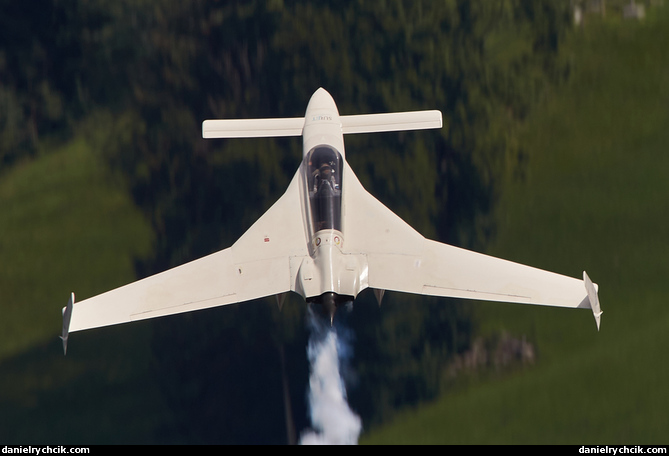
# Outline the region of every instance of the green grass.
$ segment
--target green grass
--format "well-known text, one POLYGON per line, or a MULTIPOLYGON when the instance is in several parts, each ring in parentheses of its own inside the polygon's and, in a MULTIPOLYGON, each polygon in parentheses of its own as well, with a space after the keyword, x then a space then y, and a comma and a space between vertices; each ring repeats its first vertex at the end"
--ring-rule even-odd
POLYGON ((0 443, 40 444, 97 442, 102 443, 117 441, 143 443, 150 442, 164 409, 158 392, 148 387, 145 379, 150 368, 151 326, 139 324, 107 331, 74 334, 71 338, 67 357, 63 357, 58 336, 61 331, 61 310, 72 290, 82 299, 136 279, 133 260, 147 254, 152 244, 152 231, 121 185, 112 178, 101 160, 85 139, 80 138, 52 148, 45 147, 38 158, 26 161, 0 173, 0 304, 2 311, 0 324, 0 443), (129 403, 142 403, 146 409, 128 417, 129 403))
POLYGON ((113 183, 101 162, 84 140, 77 140, 43 153, 39 159, 27 161, 0 174, 0 259, 0 304, 3 316, 0 320, 0 361, 46 339, 56 337, 60 332, 60 309, 66 304, 70 291, 75 291, 81 299, 107 289, 110 283, 122 284, 135 279, 133 259, 148 252, 152 241, 151 229, 120 186, 113 183))
POLYGON ((403 413, 389 425, 364 434, 363 443, 438 443, 665 444, 669 443, 669 360, 665 354, 669 344, 669 197, 669 53, 665 50, 669 37, 669 12, 666 8, 655 10, 645 23, 622 22, 594 23, 575 34, 567 49, 575 67, 570 84, 556 93, 528 124, 524 140, 531 157, 526 180, 507 184, 497 210, 498 234, 488 253, 580 278, 583 268, 599 285, 603 312, 601 332, 597 333, 591 312, 486 303, 475 303, 484 334, 504 329, 518 335, 525 334, 538 345, 539 357, 537 365, 447 392, 433 404, 403 413))

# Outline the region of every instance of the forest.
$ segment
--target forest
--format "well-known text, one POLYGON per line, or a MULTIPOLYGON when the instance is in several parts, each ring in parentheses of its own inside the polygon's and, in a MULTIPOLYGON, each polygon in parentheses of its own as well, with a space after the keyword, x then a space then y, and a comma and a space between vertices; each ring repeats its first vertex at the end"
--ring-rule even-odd
MULTIPOLYGON (((318 1, 276 0, 258 1, 38 0, 30 2, 0 1, 0 171, 48 153, 50 145, 85 135, 106 165, 118 176, 156 235, 150 256, 135 258, 137 279, 230 246, 282 193, 299 164, 301 147, 298 139, 202 140, 201 121, 212 118, 277 117, 301 116, 312 93, 320 86, 331 92, 342 114, 437 109, 443 112, 444 126, 440 131, 347 136, 347 158, 364 187, 426 237, 481 251, 496 231, 491 212, 504 183, 523 178, 526 156, 517 134, 535 106, 570 76, 570 65, 558 52, 571 27, 568 0, 318 1)), ((173 414, 160 431, 174 442, 285 443, 287 427, 302 430, 307 424, 304 401, 308 375, 304 302, 294 295, 279 313, 273 299, 152 322, 152 371, 173 414), (263 428, 261 442, 254 428, 263 428), (284 421, 286 407, 292 417, 284 421)), ((349 401, 367 425, 382 422, 399 409, 439 396, 447 364, 471 346, 478 324, 464 302, 395 294, 388 297, 380 309, 371 293, 361 295, 344 321, 351 334, 349 401)))

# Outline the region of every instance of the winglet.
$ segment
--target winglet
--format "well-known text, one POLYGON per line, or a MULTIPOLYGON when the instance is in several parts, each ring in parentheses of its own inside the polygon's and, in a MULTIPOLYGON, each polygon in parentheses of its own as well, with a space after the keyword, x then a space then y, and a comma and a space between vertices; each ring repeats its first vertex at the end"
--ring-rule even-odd
POLYGON ((598 332, 600 328, 600 322, 602 313, 600 306, 597 289, 597 287, 591 280, 585 271, 583 273, 583 278, 588 297, 592 311, 596 321, 598 332))
POLYGON ((67 306, 63 308, 62 312, 63 316, 62 334, 60 337, 63 343, 64 356, 66 355, 67 349, 67 345, 69 333, 69 329, 75 297, 74 293, 72 292, 67 306))

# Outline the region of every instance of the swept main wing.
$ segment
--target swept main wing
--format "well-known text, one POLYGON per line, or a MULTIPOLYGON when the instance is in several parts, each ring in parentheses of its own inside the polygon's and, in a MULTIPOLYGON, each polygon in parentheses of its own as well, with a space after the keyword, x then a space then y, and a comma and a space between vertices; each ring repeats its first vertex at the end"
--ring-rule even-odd
MULTIPOLYGON (((290 257, 308 255, 306 238, 302 219, 298 171, 284 194, 232 247, 172 269, 74 304, 70 311, 63 309, 64 317, 70 314, 69 332, 77 331, 241 302, 290 291, 291 287, 290 257)), ((63 336, 65 341, 68 332, 65 328, 63 336)))
MULTIPOLYGON (((347 253, 365 255, 368 263, 368 283, 371 288, 437 296, 567 307, 591 307, 584 281, 459 248, 449 245, 426 239, 366 191, 347 164, 344 177, 345 193, 344 200, 346 241, 345 246, 347 253)), ((598 303, 593 308, 599 328, 599 308, 598 303)))

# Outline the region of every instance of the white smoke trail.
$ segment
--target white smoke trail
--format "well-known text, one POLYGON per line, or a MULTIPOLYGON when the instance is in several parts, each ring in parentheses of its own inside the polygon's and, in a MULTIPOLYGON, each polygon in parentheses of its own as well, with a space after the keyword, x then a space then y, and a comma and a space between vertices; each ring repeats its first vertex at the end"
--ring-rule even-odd
POLYGON ((360 417, 351 410, 347 402, 345 386, 340 373, 341 359, 348 349, 344 341, 337 337, 337 332, 309 309, 309 321, 311 328, 311 333, 308 348, 308 356, 311 366, 308 395, 312 428, 301 435, 300 444, 305 445, 323 444, 328 445, 337 444, 352 445, 357 443, 362 427, 360 417))

